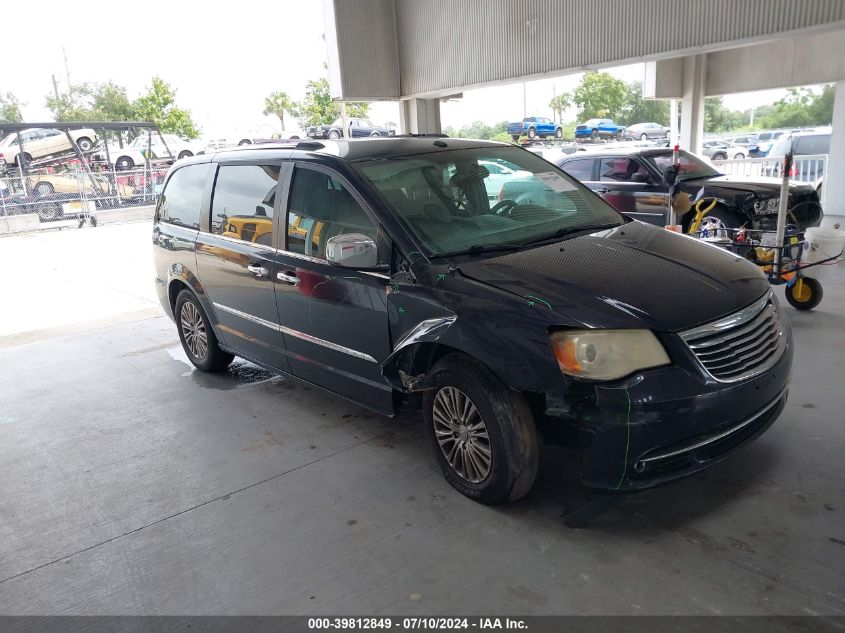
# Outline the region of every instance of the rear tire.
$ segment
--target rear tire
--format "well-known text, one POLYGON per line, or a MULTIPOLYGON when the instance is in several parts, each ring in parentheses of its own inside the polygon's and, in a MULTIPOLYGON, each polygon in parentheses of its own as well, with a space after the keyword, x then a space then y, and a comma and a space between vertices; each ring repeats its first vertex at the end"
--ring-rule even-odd
POLYGON ((340 135, 339 131, 335 130, 330 130, 328 136, 329 139, 336 140, 340 138, 340 135))
POLYGON ((821 301, 823 297, 823 291, 821 283, 816 279, 809 277, 802 277, 800 292, 798 292, 799 286, 798 282, 787 288, 785 295, 788 303, 798 310, 805 311, 811 310, 817 306, 821 301))
POLYGON ((37 212, 40 222, 48 222, 57 220, 61 218, 63 214, 61 205, 55 202, 47 202, 38 205, 37 212))
POLYGON ((178 159, 181 159, 193 156, 192 152, 188 150, 184 150, 178 154, 178 159))
POLYGON ((712 160, 725 160, 727 159, 727 155, 723 153, 719 152, 717 152, 712 156, 712 160))
POLYGON ((93 147, 93 142, 87 137, 81 137, 76 140, 76 144, 81 152, 86 152, 90 151, 93 147))
POLYGON ((133 168, 135 164, 133 158, 126 156, 121 156, 116 160, 115 165, 116 170, 128 170, 133 168))
POLYGON ((536 129, 532 127, 529 127, 527 135, 529 139, 534 139, 536 136, 536 129))
POLYGON ((518 142, 520 137, 518 136, 520 135, 511 135, 512 141, 514 142, 518 142))
POLYGON ((647 133, 643 133, 640 135, 640 139, 644 141, 648 140, 648 135, 647 133))
POLYGON ((591 134, 591 138, 594 140, 596 140, 599 138, 599 134, 598 130, 593 130, 591 134))
POLYGON ((434 389, 425 392, 423 409, 426 429, 445 479, 459 492, 472 499, 487 504, 496 504, 519 499, 528 493, 536 477, 539 464, 539 438, 530 409, 521 394, 507 388, 488 369, 461 355, 450 355, 441 360, 431 372, 434 389))
POLYGON ((562 128, 558 127, 555 131, 555 138, 560 139, 563 137, 562 128))
POLYGON ((177 297, 174 313, 180 340, 186 354, 193 365, 202 372, 216 372, 224 370, 231 362, 235 356, 220 349, 216 337, 205 312, 193 293, 188 290, 182 290, 177 297))
POLYGON ((737 160, 741 159, 745 159, 746 156, 745 155, 741 153, 738 153, 734 155, 734 159, 737 160))

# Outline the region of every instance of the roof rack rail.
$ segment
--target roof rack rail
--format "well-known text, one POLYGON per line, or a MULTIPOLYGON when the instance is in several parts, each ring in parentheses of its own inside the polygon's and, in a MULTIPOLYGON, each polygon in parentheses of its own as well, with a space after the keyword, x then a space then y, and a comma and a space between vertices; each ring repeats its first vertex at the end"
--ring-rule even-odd
POLYGON ((440 133, 408 133, 406 134, 395 134, 390 136, 389 138, 449 138, 448 134, 440 133))
POLYGON ((325 148, 325 146, 323 143, 316 141, 300 141, 295 145, 295 149, 300 150, 317 150, 325 148))

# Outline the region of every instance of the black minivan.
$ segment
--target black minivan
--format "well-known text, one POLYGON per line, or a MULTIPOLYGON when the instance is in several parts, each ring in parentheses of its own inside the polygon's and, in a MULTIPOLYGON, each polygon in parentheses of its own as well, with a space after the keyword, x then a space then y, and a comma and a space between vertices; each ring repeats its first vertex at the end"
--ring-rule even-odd
POLYGON ((156 210, 153 233, 158 292, 165 310, 174 318, 186 353, 198 370, 223 370, 236 355, 327 390, 388 416, 405 406, 421 407, 426 428, 445 478, 460 492, 485 504, 517 499, 529 491, 537 473, 541 442, 569 444, 580 452, 582 483, 606 491, 632 491, 676 479, 716 463, 767 429, 785 406, 792 359, 791 331, 765 278, 753 264, 713 246, 625 217, 580 183, 533 153, 511 145, 462 139, 398 138, 313 142, 229 150, 179 161, 172 167, 156 210), (488 196, 492 179, 500 198, 488 196))

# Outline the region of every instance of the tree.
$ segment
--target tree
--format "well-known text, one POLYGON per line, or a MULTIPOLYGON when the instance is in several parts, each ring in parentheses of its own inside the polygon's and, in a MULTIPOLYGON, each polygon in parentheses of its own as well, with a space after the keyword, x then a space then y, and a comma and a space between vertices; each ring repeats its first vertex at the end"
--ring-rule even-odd
POLYGON ((573 101, 578 106, 579 120, 585 120, 593 118, 617 118, 621 113, 626 101, 627 93, 626 84, 607 73, 590 71, 584 74, 581 82, 575 89, 573 93, 573 101))
POLYGON ((744 113, 727 109, 724 105, 721 97, 714 97, 705 99, 704 110, 704 132, 723 132, 735 129, 745 124, 748 118, 744 113))
POLYGON ((646 122, 654 122, 665 126, 669 126, 669 102, 664 100, 644 99, 642 95, 642 82, 634 81, 626 84, 626 95, 625 104, 615 122, 626 126, 646 122))
POLYGON ((0 122, 7 123, 18 123, 24 121, 20 110, 21 102, 11 91, 4 94, 0 93, 0 122))
POLYGON ((346 113, 348 117, 361 118, 367 118, 369 115, 369 108, 370 104, 366 102, 351 102, 346 104, 346 113))
POLYGON ((265 98, 265 106, 263 112, 264 115, 273 115, 279 118, 282 132, 285 132, 285 122, 284 117, 287 113, 294 115, 296 111, 296 103, 284 92, 275 92, 265 98))
POLYGON ((301 125, 305 127, 315 125, 331 124, 340 116, 340 105, 331 99, 328 81, 324 78, 316 80, 311 80, 307 82, 305 98, 298 107, 298 113, 301 125))
POLYGON ((199 133, 188 110, 178 108, 175 104, 175 97, 176 91, 166 82, 157 76, 152 79, 152 85, 148 88, 148 93, 138 98, 133 105, 138 119, 156 123, 162 132, 171 133, 190 138, 197 138, 199 133))
POLYGON ((556 113, 559 123, 563 124, 563 112, 570 108, 572 104, 572 94, 565 92, 555 96, 550 102, 549 107, 556 113))

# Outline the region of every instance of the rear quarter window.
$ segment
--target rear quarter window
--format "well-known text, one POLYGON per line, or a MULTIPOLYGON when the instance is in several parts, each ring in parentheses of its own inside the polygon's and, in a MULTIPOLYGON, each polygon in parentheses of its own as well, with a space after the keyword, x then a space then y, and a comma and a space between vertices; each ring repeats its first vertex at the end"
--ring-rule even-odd
POLYGON ((211 167, 210 162, 201 164, 191 165, 180 168, 171 175, 160 198, 157 213, 157 220, 199 230, 201 209, 204 189, 208 174, 211 167))
POLYGON ((811 135, 798 137, 795 140, 794 150, 795 154, 805 155, 828 154, 830 147, 830 135, 811 135))
POLYGON ((592 170, 594 159, 574 159, 561 164, 560 168, 568 174, 580 181, 587 181, 592 180, 592 170))

